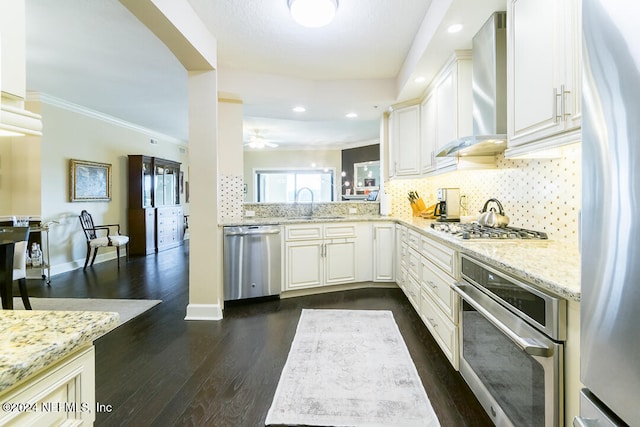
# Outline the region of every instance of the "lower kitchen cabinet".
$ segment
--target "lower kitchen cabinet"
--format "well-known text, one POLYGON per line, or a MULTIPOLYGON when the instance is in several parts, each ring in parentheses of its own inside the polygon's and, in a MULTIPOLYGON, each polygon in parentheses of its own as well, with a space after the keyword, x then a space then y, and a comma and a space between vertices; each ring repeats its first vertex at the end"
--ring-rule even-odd
POLYGON ((420 294, 420 306, 419 313, 421 318, 444 353, 457 371, 459 368, 458 326, 444 316, 437 303, 435 303, 430 294, 430 293, 423 288, 420 294))
POLYGON ((395 279, 394 269, 395 263, 394 249, 395 245, 395 223, 386 222, 382 223, 373 224, 373 281, 380 282, 393 282, 395 279))
POLYGON ((407 297, 444 353, 456 370, 459 368, 458 323, 458 310, 459 298, 453 289, 458 268, 456 251, 414 231, 399 225, 396 229, 396 251, 400 259, 396 264, 399 269, 399 273, 396 277, 396 281, 407 297))
POLYGON ((95 420, 96 407, 95 392, 95 354, 94 347, 90 346, 77 352, 22 383, 16 388, 0 394, 0 401, 4 407, 11 408, 14 404, 16 409, 0 412, 0 426, 23 426, 27 425, 42 426, 62 425, 67 426, 91 426, 95 420))
POLYGON ((286 257, 285 290, 295 290, 337 284, 352 283, 356 281, 356 225, 347 223, 337 223, 335 224, 317 224, 291 225, 285 227, 285 243, 286 257))

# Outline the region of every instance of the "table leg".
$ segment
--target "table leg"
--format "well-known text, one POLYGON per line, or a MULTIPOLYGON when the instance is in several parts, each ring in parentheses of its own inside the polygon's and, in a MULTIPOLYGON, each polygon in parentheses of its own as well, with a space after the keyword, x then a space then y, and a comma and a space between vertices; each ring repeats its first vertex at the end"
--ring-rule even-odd
POLYGON ((2 305, 3 309, 13 309, 13 298, 12 293, 13 277, 14 242, 0 244, 0 294, 2 301, 2 305))

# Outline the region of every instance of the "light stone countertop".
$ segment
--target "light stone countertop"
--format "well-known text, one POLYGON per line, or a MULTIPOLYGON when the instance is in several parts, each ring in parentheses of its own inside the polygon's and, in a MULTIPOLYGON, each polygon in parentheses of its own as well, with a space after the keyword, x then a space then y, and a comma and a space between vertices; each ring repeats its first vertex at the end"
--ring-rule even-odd
POLYGON ((331 216, 304 218, 270 217, 272 218, 259 217, 227 220, 220 226, 233 226, 271 224, 278 225, 305 223, 376 221, 390 221, 397 222, 428 236, 448 246, 535 285, 540 288, 552 292, 561 297, 580 302, 580 254, 576 245, 565 242, 550 240, 466 240, 433 229, 429 226, 435 221, 416 217, 406 217, 400 218, 375 215, 348 215, 336 218, 331 216))
POLYGON ((119 314, 110 312, 74 311, 0 310, 0 393, 26 378, 44 369, 80 348, 91 343, 98 338, 116 327, 119 323, 119 314))

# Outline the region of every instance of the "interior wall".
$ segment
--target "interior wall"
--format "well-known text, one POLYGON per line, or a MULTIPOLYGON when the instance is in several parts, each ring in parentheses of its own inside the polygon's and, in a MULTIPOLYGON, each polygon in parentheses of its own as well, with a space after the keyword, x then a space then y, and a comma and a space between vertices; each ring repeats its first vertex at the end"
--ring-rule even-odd
MULTIPOLYGON (((341 171, 345 173, 345 174, 342 178, 341 194, 345 194, 346 187, 344 182, 348 182, 352 185, 348 188, 352 189, 355 185, 354 174, 354 164, 357 163, 371 161, 376 161, 380 160, 380 144, 375 144, 366 146, 342 150, 342 167, 341 171)), ((380 181, 376 185, 380 186, 380 181)))
MULTIPOLYGON (((339 149, 332 150, 286 150, 244 151, 244 184, 246 184, 247 192, 245 195, 245 202, 255 202, 257 197, 255 193, 254 171, 257 169, 294 169, 329 168, 334 170, 338 175, 341 170, 342 155, 339 149)), ((333 182, 339 182, 336 176, 333 182)))
MULTIPOLYGON (((43 135, 40 139, 41 159, 28 159, 38 163, 41 174, 41 215, 43 221, 53 220, 59 222, 50 231, 52 274, 76 268, 83 265, 86 254, 86 242, 78 218, 80 211, 86 209, 91 213, 96 224, 120 224, 123 234, 127 233, 127 209, 128 179, 127 162, 129 154, 140 154, 159 157, 179 162, 188 181, 188 153, 184 146, 172 140, 153 135, 158 144, 150 144, 151 135, 143 129, 134 127, 101 115, 79 108, 70 109, 44 102, 31 102, 30 109, 42 115, 43 135), (75 159, 112 164, 112 190, 110 202, 69 202, 70 159, 75 159)), ((115 256, 108 250, 101 250, 104 255, 115 256)), ((182 193, 180 199, 183 204, 186 196, 182 193)))
POLYGON ((23 216, 40 217, 40 148, 39 137, 24 136, 22 137, 0 137, 0 217, 23 216))

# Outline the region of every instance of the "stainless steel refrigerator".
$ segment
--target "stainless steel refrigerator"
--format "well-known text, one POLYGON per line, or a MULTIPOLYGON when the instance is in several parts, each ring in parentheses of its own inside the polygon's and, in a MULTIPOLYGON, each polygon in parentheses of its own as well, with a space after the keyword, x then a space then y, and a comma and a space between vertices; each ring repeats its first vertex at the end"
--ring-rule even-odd
POLYGON ((582 261, 581 340, 581 380, 586 388, 581 395, 581 415, 573 421, 575 426, 640 425, 640 3, 636 0, 583 0, 583 114, 582 123, 583 135, 581 251, 582 261))

